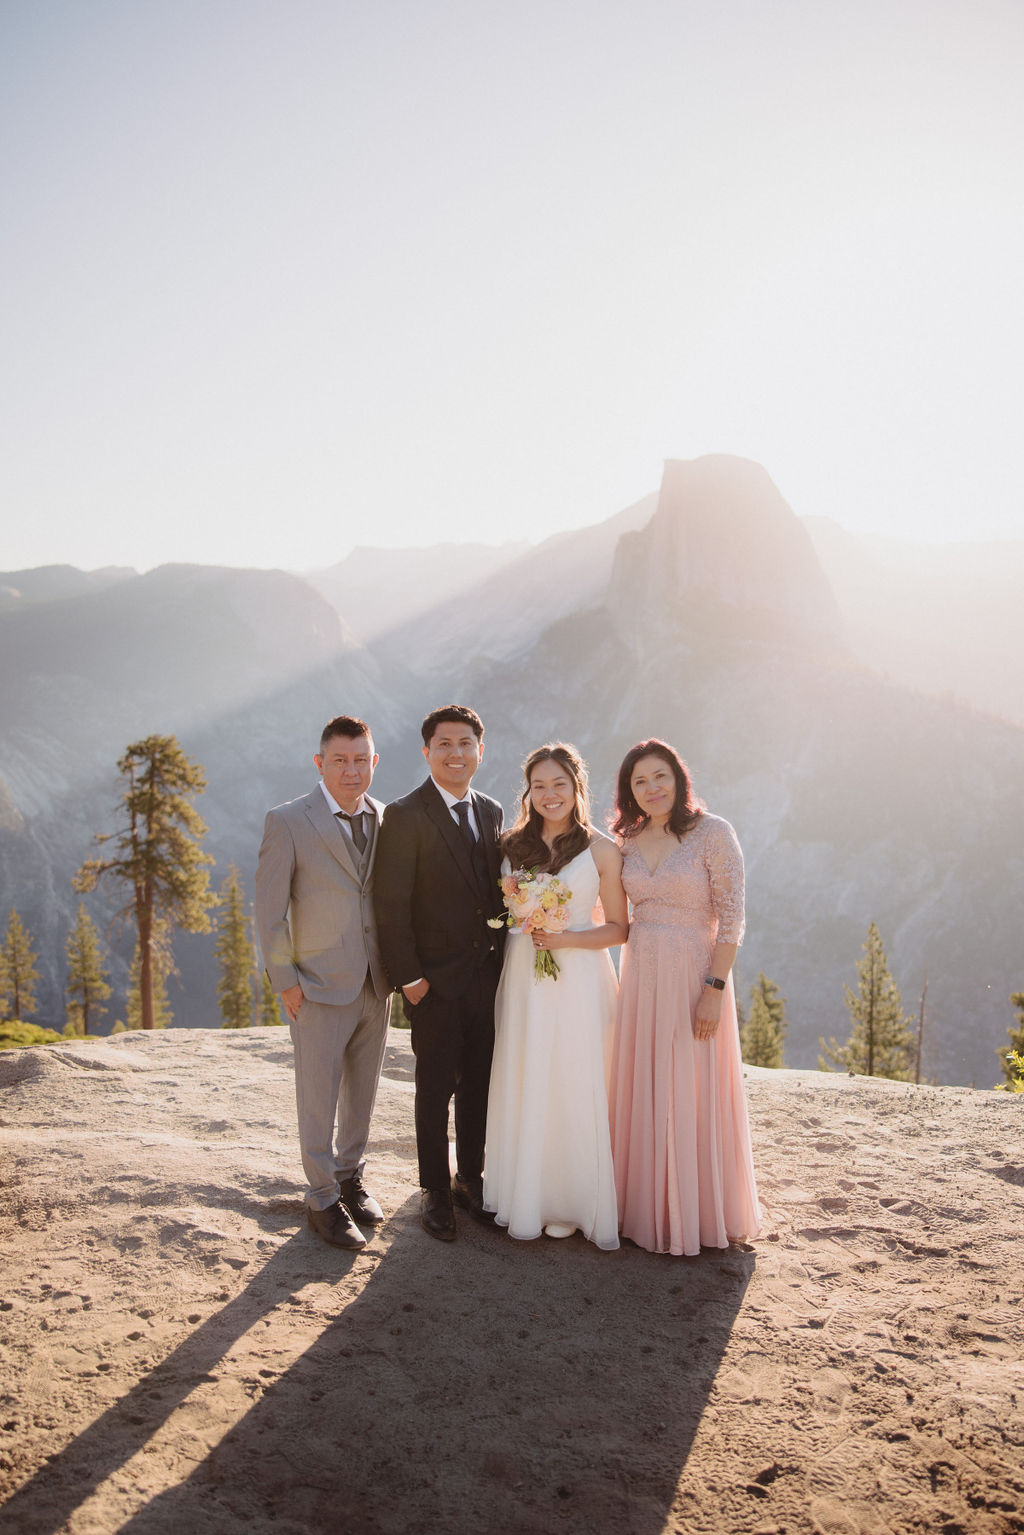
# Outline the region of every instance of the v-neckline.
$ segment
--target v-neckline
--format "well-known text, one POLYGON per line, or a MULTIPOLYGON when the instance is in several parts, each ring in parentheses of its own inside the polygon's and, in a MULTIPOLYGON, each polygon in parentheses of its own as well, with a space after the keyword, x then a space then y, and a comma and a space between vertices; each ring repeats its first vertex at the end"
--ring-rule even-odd
POLYGON ((653 869, 649 866, 642 850, 634 840, 632 845, 646 872, 650 878, 654 878, 664 864, 682 846, 681 842, 677 837, 674 847, 670 847, 663 855, 653 869))

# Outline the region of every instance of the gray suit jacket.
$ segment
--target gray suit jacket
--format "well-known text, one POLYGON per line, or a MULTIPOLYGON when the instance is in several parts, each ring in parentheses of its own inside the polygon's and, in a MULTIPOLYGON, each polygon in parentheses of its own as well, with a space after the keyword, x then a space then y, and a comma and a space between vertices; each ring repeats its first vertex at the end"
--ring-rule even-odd
POLYGON ((350 1003, 359 995, 369 970, 378 997, 385 997, 389 989, 379 955, 372 896, 373 874, 383 805, 366 797, 367 806, 374 812, 373 837, 364 874, 361 879, 354 846, 334 818, 318 783, 311 793, 268 811, 255 879, 255 908, 265 967, 274 990, 280 992, 298 983, 309 1000, 331 1005, 350 1003))

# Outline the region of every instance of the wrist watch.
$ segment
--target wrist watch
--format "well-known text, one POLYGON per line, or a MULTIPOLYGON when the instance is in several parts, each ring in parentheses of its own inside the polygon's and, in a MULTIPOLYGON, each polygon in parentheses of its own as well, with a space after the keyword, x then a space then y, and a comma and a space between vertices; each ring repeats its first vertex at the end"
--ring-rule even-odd
POLYGON ((704 984, 716 990, 724 990, 726 984, 725 980, 712 976, 707 976, 704 980, 704 984))

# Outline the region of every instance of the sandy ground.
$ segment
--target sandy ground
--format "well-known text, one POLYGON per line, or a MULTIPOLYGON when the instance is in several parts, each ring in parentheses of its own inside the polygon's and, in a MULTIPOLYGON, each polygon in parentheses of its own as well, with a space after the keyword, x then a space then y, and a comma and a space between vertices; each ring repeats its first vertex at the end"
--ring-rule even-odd
POLYGON ((383 1231, 357 1256, 326 1248, 303 1224, 288 1037, 284 1030, 173 1031, 0 1054, 0 1229, 5 1266, 0 1309, 0 1526, 5 1532, 158 1535, 571 1535, 654 1535, 658 1532, 1024 1532, 1024 1097, 750 1069, 748 1084, 766 1226, 758 1243, 690 1259, 594 1250, 580 1238, 521 1244, 461 1217, 458 1242, 440 1245, 419 1229, 407 1036, 392 1033, 366 1176, 389 1216, 383 1231))

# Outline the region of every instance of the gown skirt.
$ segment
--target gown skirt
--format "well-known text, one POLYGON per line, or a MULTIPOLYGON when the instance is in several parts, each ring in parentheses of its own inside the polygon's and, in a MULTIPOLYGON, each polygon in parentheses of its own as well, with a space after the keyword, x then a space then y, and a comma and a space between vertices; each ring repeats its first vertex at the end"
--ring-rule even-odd
POLYGON ((689 1256, 759 1234, 760 1213, 752 1153, 732 976, 727 981, 717 1036, 704 1042, 694 1039, 693 1020, 717 938, 732 942, 742 937, 742 862, 731 826, 707 814, 651 875, 638 850, 626 845, 623 879, 633 907, 633 920, 623 953, 611 1079, 610 1107, 621 1233, 648 1251, 689 1256))
MULTIPOLYGON (((608 1116, 607 1080, 617 988, 614 969, 607 950, 558 949, 559 978, 534 979, 534 948, 530 936, 511 931, 496 1000, 495 1045, 488 1106, 483 1202, 512 1237, 527 1240, 539 1237, 547 1224, 573 1225, 601 1249, 618 1248, 618 1218, 608 1116)), ((569 928, 576 931, 592 926, 600 879, 588 848, 559 871, 558 877, 572 892, 569 928)))

